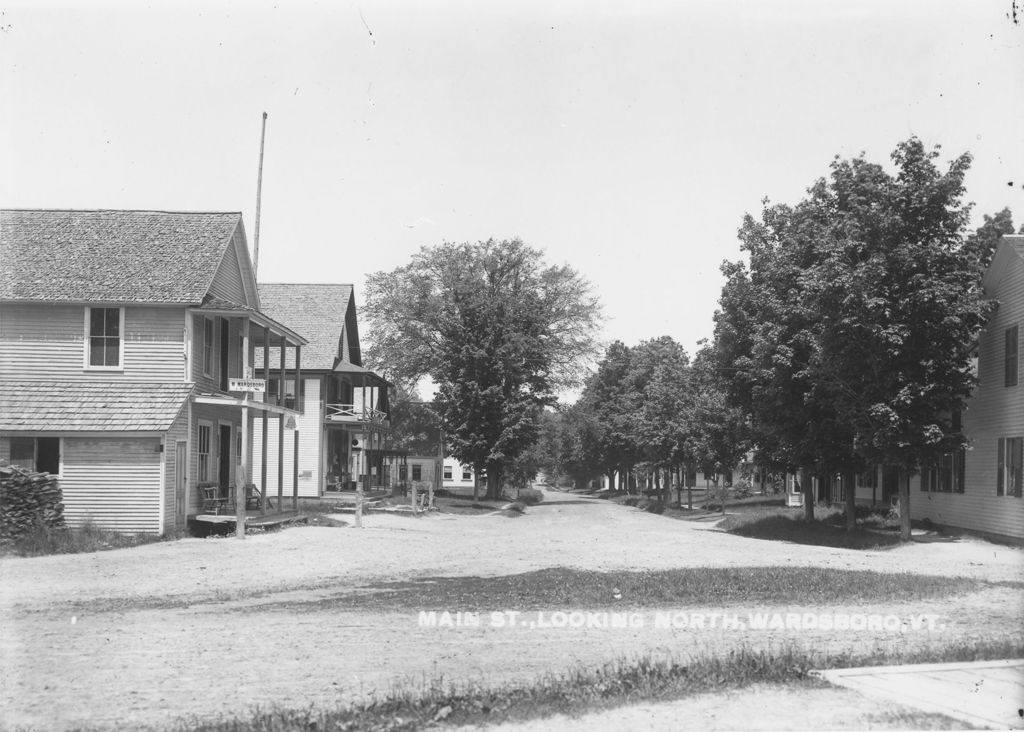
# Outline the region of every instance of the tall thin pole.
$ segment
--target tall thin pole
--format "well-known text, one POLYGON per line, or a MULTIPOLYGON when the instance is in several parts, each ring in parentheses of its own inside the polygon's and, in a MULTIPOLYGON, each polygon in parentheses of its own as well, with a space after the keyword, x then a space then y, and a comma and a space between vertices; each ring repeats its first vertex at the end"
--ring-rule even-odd
POLYGON ((259 257, 260 210, 261 204, 262 173, 264 154, 264 147, 267 113, 263 111, 262 118, 261 141, 259 159, 258 173, 257 196, 255 218, 254 241, 254 259, 253 266, 255 279, 258 271, 259 257))

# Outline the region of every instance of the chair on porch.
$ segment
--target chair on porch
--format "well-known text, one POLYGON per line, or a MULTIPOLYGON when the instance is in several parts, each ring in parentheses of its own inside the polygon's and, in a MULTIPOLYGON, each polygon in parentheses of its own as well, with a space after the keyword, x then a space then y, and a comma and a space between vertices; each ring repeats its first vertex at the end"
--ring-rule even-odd
POLYGON ((205 483, 198 486, 201 496, 201 511, 205 513, 210 513, 219 514, 220 510, 226 505, 227 499, 221 497, 219 486, 214 483, 205 483))
MULTIPOLYGON (((251 506, 255 509, 259 509, 262 494, 255 484, 249 483, 245 485, 246 493, 246 509, 248 510, 251 506)), ((274 508, 273 503, 268 496, 267 500, 267 504, 270 508, 274 508)))

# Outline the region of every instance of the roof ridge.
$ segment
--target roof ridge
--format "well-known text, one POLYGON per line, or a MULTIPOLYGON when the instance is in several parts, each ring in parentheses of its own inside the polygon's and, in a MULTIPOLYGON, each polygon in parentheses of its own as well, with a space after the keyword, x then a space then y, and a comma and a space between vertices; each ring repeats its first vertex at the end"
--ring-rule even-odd
POLYGON ((287 285, 318 286, 327 286, 336 287, 340 286, 353 287, 353 284, 349 282, 341 283, 327 283, 305 282, 259 282, 258 286, 274 285, 276 286, 287 285))

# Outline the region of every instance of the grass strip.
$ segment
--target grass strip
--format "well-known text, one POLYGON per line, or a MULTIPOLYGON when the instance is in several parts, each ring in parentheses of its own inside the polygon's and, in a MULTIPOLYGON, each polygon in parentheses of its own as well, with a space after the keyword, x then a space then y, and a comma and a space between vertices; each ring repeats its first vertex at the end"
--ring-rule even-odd
MULTIPOLYGON (((483 725, 545 718, 557 713, 571 716, 643 702, 661 702, 766 683, 820 687, 828 685, 809 676, 809 670, 861 666, 972 661, 1022 657, 1024 646, 1021 642, 996 642, 984 644, 962 644, 907 652, 888 649, 865 654, 828 655, 789 648, 768 651, 742 648, 721 656, 705 655, 663 660, 645 657, 634 660, 621 659, 597 668, 575 668, 560 674, 546 674, 531 682, 516 682, 493 686, 446 683, 443 678, 395 685, 384 695, 354 704, 296 709, 281 707, 254 710, 248 715, 203 720, 195 717, 183 719, 177 729, 201 732, 282 732, 296 730, 374 730, 403 731, 442 726, 483 725)), ((934 714, 940 724, 946 718, 934 714)))
MULTIPOLYGON (((625 609, 686 605, 715 606, 739 605, 818 605, 846 603, 916 601, 960 595, 998 585, 970 578, 810 567, 700 567, 653 571, 618 571, 600 572, 561 567, 495 577, 430 577, 415 580, 372 584, 314 600, 280 602, 280 607, 294 608, 394 611, 444 610, 481 611, 500 609, 535 610, 571 608, 576 609, 618 607, 625 609)), ((1008 583, 1016 587, 1024 587, 1024 583, 1008 583)))

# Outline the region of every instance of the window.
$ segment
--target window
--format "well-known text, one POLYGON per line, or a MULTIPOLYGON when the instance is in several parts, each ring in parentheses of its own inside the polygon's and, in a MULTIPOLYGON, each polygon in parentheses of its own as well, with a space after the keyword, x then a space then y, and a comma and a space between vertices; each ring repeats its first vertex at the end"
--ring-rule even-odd
MULTIPOLYGON (((408 465, 399 465, 399 481, 406 481, 408 478, 408 465)), ((414 465, 414 468, 419 467, 414 465)))
POLYGON ((1024 438, 1020 437, 1012 438, 999 438, 997 453, 998 457, 997 468, 997 495, 1022 497, 1022 463, 1024 463, 1024 438))
POLYGON ((445 465, 443 469, 443 476, 444 480, 452 480, 453 476, 453 468, 449 465, 445 465))
POLYGON ((463 467, 462 472, 462 480, 465 481, 472 480, 472 473, 471 469, 467 467, 463 467))
POLYGON ((85 307, 86 325, 86 368, 103 368, 114 369, 121 368, 122 356, 123 308, 85 307))
POLYGON ((60 437, 11 437, 10 442, 10 463, 32 471, 58 475, 60 470, 60 437))
MULTIPOLYGON (((295 380, 290 378, 285 378, 284 407, 298 411, 304 411, 305 385, 305 379, 302 379, 300 386, 300 392, 298 402, 295 398, 295 380)), ((268 380, 267 389, 267 401, 276 404, 279 381, 279 378, 272 378, 268 380)))
POLYGON ((203 374, 212 377, 213 373, 214 347, 214 322, 209 318, 204 318, 203 325, 203 374))
POLYGON ((1018 382, 1019 325, 1013 325, 1005 330, 1004 365, 1004 386, 1016 386, 1018 382))
POLYGON ((197 444, 197 454, 198 458, 197 467, 197 480, 200 482, 206 482, 210 481, 210 467, 211 439, 212 425, 209 424, 199 423, 198 427, 197 444))
POLYGON ((921 490, 925 492, 944 492, 963 493, 965 480, 965 451, 963 449, 943 455, 941 459, 933 464, 922 468, 921 475, 921 490))
POLYGON ((419 464, 413 464, 412 467, 412 481, 422 481, 422 466, 419 464))

